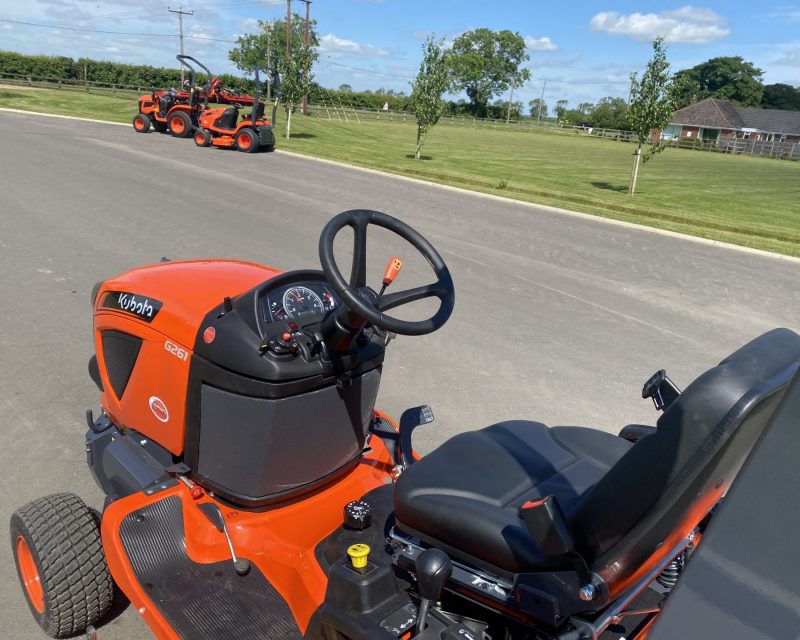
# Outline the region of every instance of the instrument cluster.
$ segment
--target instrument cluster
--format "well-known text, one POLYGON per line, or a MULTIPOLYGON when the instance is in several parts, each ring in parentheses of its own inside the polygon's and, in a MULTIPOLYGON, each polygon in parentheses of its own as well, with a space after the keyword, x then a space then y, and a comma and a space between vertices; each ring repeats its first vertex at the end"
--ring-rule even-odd
POLYGON ((264 313, 264 320, 269 323, 301 318, 313 314, 321 316, 331 310, 338 308, 340 301, 333 290, 324 282, 302 282, 285 285, 267 293, 263 298, 262 306, 264 313))

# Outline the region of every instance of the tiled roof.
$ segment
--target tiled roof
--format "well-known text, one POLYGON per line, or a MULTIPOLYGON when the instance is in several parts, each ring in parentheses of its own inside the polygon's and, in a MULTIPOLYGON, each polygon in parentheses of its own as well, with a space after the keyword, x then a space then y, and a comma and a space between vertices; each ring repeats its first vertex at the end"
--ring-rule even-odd
POLYGON ((671 120, 673 124, 730 129, 737 129, 750 128, 770 133, 792 134, 800 135, 800 111, 793 111, 739 107, 725 100, 710 98, 676 111, 671 120))
POLYGON ((770 109, 765 109, 738 107, 734 107, 737 112, 744 123, 746 127, 752 128, 771 133, 794 134, 800 134, 800 111, 794 111, 770 109))
POLYGON ((709 98, 676 111, 671 122, 677 124, 722 128, 739 129, 745 126, 742 121, 735 107, 729 102, 713 98, 709 98))

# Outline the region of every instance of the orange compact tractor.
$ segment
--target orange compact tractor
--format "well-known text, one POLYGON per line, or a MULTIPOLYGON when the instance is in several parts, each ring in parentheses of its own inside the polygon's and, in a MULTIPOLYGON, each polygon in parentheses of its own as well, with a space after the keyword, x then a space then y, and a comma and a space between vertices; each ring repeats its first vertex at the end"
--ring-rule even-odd
MULTIPOLYGON (((195 143, 202 147, 215 146, 225 148, 235 148, 240 151, 250 153, 260 150, 270 151, 274 150, 275 138, 272 127, 277 107, 277 99, 272 110, 272 120, 264 119, 264 103, 260 101, 261 88, 258 69, 255 73, 256 87, 255 93, 251 100, 251 110, 239 119, 239 112, 243 105, 232 97, 233 106, 221 106, 204 110, 199 116, 199 127, 194 134, 195 143)), ((277 96, 279 89, 279 79, 277 73, 273 72, 273 85, 277 96)))
POLYGON ((207 107, 210 93, 211 74, 208 68, 191 56, 179 55, 176 58, 189 68, 190 76, 186 90, 178 91, 174 89, 154 91, 149 95, 141 96, 139 100, 139 112, 133 119, 132 123, 135 130, 141 133, 147 133, 151 126, 158 132, 170 132, 173 136, 183 138, 190 137, 198 123, 198 116, 207 107), (198 88, 196 83, 197 77, 196 69, 188 61, 194 62, 207 73, 206 88, 198 88))
MULTIPOLYGON (((714 541, 716 508, 783 399, 800 400, 800 335, 780 328, 755 338, 681 390, 661 370, 645 383, 643 393, 662 412, 655 425, 628 425, 617 435, 591 428, 554 426, 516 418, 455 436, 421 459, 411 448, 413 430, 434 420, 428 405, 407 409, 397 422, 375 408, 387 345, 394 333, 415 337, 441 329, 455 306, 454 284, 443 258, 421 234, 396 218, 375 211, 357 210, 337 214, 323 229, 318 245, 322 270, 280 271, 256 264, 229 260, 167 261, 130 270, 98 284, 92 296, 94 348, 88 369, 100 392, 102 412, 88 415, 88 430, 82 442, 91 472, 106 498, 100 515, 71 493, 42 497, 17 510, 11 520, 11 538, 18 574, 33 616, 51 637, 69 637, 103 621, 116 582, 157 638, 196 640, 640 640, 660 630, 659 613, 680 591, 684 566, 692 573, 694 551, 702 558, 704 532, 714 541), (402 263, 393 257, 378 287, 367 286, 367 232, 374 224, 395 233, 422 256, 433 271, 431 284, 388 293, 402 263), (353 231, 353 262, 346 279, 334 256, 334 240, 345 227, 353 231), (432 316, 419 320, 400 319, 392 309, 433 297, 432 316)), ((773 599, 775 617, 795 608, 796 596, 740 572, 735 562, 714 567, 724 589, 773 599)), ((527 393, 509 380, 509 393, 527 393)), ((681 637, 704 638, 702 628, 681 637)), ((497 333, 497 321, 479 335, 497 333)), ((748 637, 766 637, 747 625, 748 637)))

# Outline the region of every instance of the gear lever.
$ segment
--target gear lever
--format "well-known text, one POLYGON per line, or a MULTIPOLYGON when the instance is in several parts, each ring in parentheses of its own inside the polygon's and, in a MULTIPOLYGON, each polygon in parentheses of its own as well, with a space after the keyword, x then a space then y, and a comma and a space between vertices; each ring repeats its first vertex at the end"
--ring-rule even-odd
POLYGON ((417 626, 417 634, 425 630, 427 614, 431 603, 439 600, 445 584, 452 574, 453 566, 451 561, 447 554, 435 547, 424 551, 417 557, 415 565, 417 580, 417 589, 421 600, 420 605, 417 626))

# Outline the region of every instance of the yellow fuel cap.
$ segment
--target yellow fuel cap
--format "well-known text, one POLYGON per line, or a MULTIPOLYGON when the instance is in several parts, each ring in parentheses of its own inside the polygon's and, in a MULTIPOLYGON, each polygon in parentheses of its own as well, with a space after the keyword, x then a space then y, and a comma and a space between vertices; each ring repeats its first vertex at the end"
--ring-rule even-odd
POLYGON ((360 543, 349 546, 347 550, 347 553, 354 569, 363 569, 367 566, 368 558, 370 551, 370 547, 365 544, 360 543))

